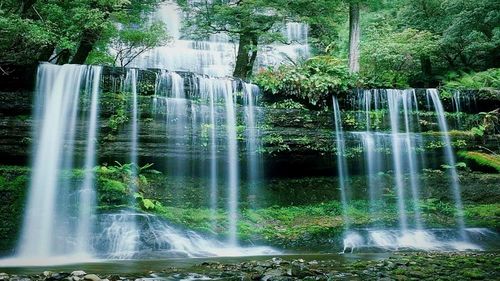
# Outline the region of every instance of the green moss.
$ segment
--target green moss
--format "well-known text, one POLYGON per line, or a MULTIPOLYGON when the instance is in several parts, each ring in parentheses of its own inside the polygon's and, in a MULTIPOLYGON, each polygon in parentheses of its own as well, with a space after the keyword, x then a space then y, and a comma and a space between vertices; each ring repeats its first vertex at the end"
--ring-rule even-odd
POLYGON ((21 229, 22 217, 29 181, 29 171, 26 167, 8 166, 1 166, 0 169, 0 247, 0 254, 14 248, 18 236, 21 229))
POLYGON ((462 271, 462 275, 465 277, 475 279, 484 279, 486 276, 485 272, 478 268, 469 268, 462 271))
MULTIPOLYGON (((346 223, 343 218, 341 205, 338 200, 318 204, 282 207, 276 206, 257 209, 242 209, 238 221, 238 235, 241 240, 250 241, 265 241, 266 243, 283 245, 301 241, 315 237, 320 240, 335 237, 342 232, 346 223)), ((209 233, 216 233, 222 236, 226 235, 228 228, 227 213, 223 210, 218 210, 214 213, 208 208, 185 208, 167 207, 157 200, 149 200, 153 206, 147 208, 143 204, 143 211, 155 213, 172 223, 194 230, 209 233)), ((398 225, 398 216, 396 203, 377 202, 375 207, 376 211, 372 213, 368 200, 354 200, 349 203, 348 214, 351 226, 364 227, 372 225, 384 225, 389 227, 398 225)), ((456 211, 453 204, 434 199, 423 201, 419 203, 426 225, 434 227, 450 227, 454 225, 456 211)), ((465 205, 465 215, 468 225, 475 226, 489 227, 497 229, 500 216, 499 208, 500 204, 465 205)), ((409 203, 406 210, 411 220, 414 207, 409 203)))
POLYGON ((461 151, 457 153, 459 154, 458 155, 470 163, 472 163, 475 165, 487 170, 494 170, 498 172, 500 172, 500 157, 499 155, 495 155, 474 151, 461 151))
MULTIPOLYGON (((301 245, 308 242, 315 246, 318 240, 326 241, 331 238, 337 239, 345 227, 336 179, 329 177, 322 178, 277 179, 263 185, 261 190, 266 190, 266 196, 279 197, 266 201, 262 196, 256 199, 262 206, 256 209, 251 208, 242 200, 238 223, 238 231, 240 239, 250 242, 262 241, 273 245, 301 245)), ((179 179, 183 189, 175 189, 172 184, 177 180, 152 171, 149 164, 141 168, 139 179, 131 179, 130 174, 131 164, 118 164, 114 166, 96 167, 99 206, 103 209, 112 209, 130 206, 132 195, 129 186, 134 182, 140 191, 135 197, 143 211, 157 214, 172 223, 196 231, 224 236, 228 228, 228 213, 221 208, 214 212, 207 207, 203 191, 207 183, 193 179, 179 179), (181 198, 180 203, 173 203, 172 194, 181 198)), ((464 189, 462 193, 466 201, 464 213, 467 225, 500 229, 500 203, 494 198, 498 198, 498 174, 462 173, 460 176, 464 189), (475 200, 473 196, 481 197, 475 200)), ((0 195, 4 204, 0 206, 0 233, 8 233, 10 241, 0 243, 5 250, 13 245, 12 231, 18 231, 25 199, 25 192, 29 182, 29 169, 16 167, 0 167, 0 195)), ((451 199, 445 197, 449 192, 445 172, 432 170, 421 175, 425 186, 433 187, 422 191, 425 196, 419 204, 425 225, 429 227, 450 227, 455 225, 456 210, 451 199)), ((380 178, 381 187, 384 191, 384 200, 377 201, 373 207, 366 199, 350 200, 347 211, 351 226, 358 228, 376 225, 390 227, 397 226, 398 222, 397 204, 392 187, 392 177, 388 174, 382 174, 380 178)), ((366 190, 366 178, 353 176, 349 180, 355 194, 363 194, 366 190)), ((83 180, 84 170, 74 170, 63 174, 77 185, 83 180)), ((414 207, 408 202, 406 211, 411 225, 414 207)), ((225 198, 221 195, 220 204, 224 203, 225 198)))

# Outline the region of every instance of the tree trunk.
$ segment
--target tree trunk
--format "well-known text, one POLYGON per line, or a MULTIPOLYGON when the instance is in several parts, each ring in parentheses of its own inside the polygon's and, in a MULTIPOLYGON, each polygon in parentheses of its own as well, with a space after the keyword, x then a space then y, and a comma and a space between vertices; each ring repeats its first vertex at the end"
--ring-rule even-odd
POLYGON ((248 64, 246 79, 252 75, 254 64, 256 60, 258 52, 258 38, 255 36, 253 36, 252 39, 252 48, 251 53, 250 60, 248 64))
POLYGON ((248 47, 251 46, 251 40, 249 36, 245 34, 241 34, 239 40, 238 52, 236 60, 235 69, 234 68, 233 76, 238 78, 245 79, 247 78, 247 72, 248 72, 247 68, 250 61, 249 53, 248 51, 248 47))
POLYGON ((55 48, 55 46, 53 45, 49 45, 41 48, 39 53, 38 60, 38 61, 42 61, 46 62, 49 61, 54 52, 55 48))
POLYGON ((432 76, 432 64, 429 56, 425 55, 423 55, 420 59, 421 63, 421 67, 423 76, 425 80, 424 82, 425 86, 424 84, 425 87, 429 87, 431 82, 432 76))
POLYGON ((89 30, 85 30, 82 35, 82 37, 77 50, 71 61, 71 64, 84 64, 88 56, 93 49, 94 45, 96 44, 100 37, 100 32, 89 30))
POLYGON ((349 34, 349 71, 352 73, 358 73, 360 68, 359 62, 360 58, 359 43, 360 45, 360 8, 359 3, 351 2, 349 6, 349 29, 350 27, 349 34))
POLYGON ((68 49, 63 49, 58 55, 56 63, 59 65, 67 64, 70 58, 71 54, 70 50, 68 49))
POLYGON ((38 0, 25 0, 21 2, 21 7, 20 12, 23 17, 25 17, 36 2, 38 0))
POLYGON ((257 56, 258 37, 254 34, 243 33, 240 36, 238 51, 235 68, 232 76, 243 79, 247 79, 252 75, 253 66, 257 56))

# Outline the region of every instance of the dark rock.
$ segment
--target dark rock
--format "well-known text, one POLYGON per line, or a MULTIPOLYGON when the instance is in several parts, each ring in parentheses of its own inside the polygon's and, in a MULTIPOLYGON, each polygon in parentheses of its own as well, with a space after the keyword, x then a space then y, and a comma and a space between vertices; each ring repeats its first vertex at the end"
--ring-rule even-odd
POLYGON ((309 269, 309 268, 302 263, 292 263, 291 274, 293 277, 304 278, 304 277, 314 275, 309 269))
POLYGON ((121 277, 118 275, 111 275, 106 279, 109 279, 111 281, 116 281, 121 280, 121 277))
POLYGON ((62 280, 68 277, 71 274, 62 272, 60 273, 54 273, 50 275, 50 276, 45 279, 48 281, 57 281, 62 280))

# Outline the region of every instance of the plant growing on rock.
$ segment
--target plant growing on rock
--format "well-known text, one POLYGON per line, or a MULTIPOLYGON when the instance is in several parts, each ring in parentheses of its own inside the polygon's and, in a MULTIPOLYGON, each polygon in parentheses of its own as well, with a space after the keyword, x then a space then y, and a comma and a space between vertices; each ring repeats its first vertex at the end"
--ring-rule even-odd
POLYGON ((326 106, 330 104, 331 96, 335 93, 341 93, 347 91, 353 84, 353 79, 348 70, 345 62, 334 57, 330 56, 320 56, 312 58, 297 66, 282 66, 276 69, 270 69, 262 71, 254 77, 254 82, 263 89, 265 93, 277 96, 286 97, 290 98, 312 106, 326 106))

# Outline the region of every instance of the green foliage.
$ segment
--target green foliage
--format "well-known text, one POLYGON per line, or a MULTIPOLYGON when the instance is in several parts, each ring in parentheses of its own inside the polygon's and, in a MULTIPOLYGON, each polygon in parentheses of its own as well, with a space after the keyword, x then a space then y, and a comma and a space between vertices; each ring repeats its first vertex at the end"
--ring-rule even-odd
POLYGON ((472 131, 473 135, 477 136, 482 137, 484 136, 485 128, 484 126, 480 125, 481 126, 471 128, 471 133, 472 131))
POLYGON ((26 196, 29 184, 29 169, 24 167, 8 166, 1 166, 0 169, 0 247, 0 253, 14 248, 18 234, 21 229, 22 218, 26 196))
POLYGON ((126 206, 130 200, 130 195, 127 186, 123 182, 115 180, 105 178, 102 176, 98 178, 97 184, 98 188, 98 193, 99 205, 103 206, 103 205, 115 207, 126 206))
POLYGON ((269 107, 275 109, 305 109, 305 108, 301 103, 293 101, 292 99, 284 99, 286 100, 276 102, 270 105, 269 107))
MULTIPOLYGON (((23 1, 2 1, 0 5, 0 64, 29 64, 34 63, 38 60, 48 60, 55 50, 57 56, 53 59, 63 63, 68 62, 69 55, 74 54, 80 42, 89 36, 102 41, 98 44, 104 51, 109 41, 116 33, 115 23, 120 22, 140 22, 143 14, 152 10, 160 1, 156 0, 103 0, 95 1, 79 0, 69 1, 45 0, 43 1, 29 1, 33 4, 25 7, 23 1)), ((105 55, 92 55, 90 62, 109 62, 105 55)))
POLYGON ((275 134, 266 135, 262 137, 262 142, 266 152, 270 154, 276 154, 282 152, 290 151, 291 150, 289 146, 285 141, 281 135, 275 133, 275 134))
POLYGON ((490 136, 494 136, 500 132, 500 109, 498 109, 488 112, 479 112, 478 116, 481 120, 477 126, 471 127, 471 132, 476 138, 482 140, 484 144, 490 136))
POLYGON ((114 64, 124 67, 131 63, 133 60, 141 54, 155 47, 167 44, 170 38, 169 38, 166 27, 163 23, 157 22, 147 26, 137 28, 136 26, 123 28, 118 31, 116 36, 111 39, 110 45, 116 53, 114 61, 114 64))
POLYGON ((379 22, 369 26, 367 38, 362 44, 361 69, 361 76, 364 84, 376 87, 408 87, 410 80, 420 74, 420 66, 421 58, 425 56, 430 57, 434 55, 437 49, 437 37, 428 31, 421 31, 409 28, 401 31, 395 30, 393 26, 389 25, 386 18, 381 18, 379 22))
POLYGON ((492 0, 475 1, 471 0, 458 0, 454 1, 440 0, 415 1, 407 0, 401 2, 398 8, 399 12, 398 22, 404 26, 415 28, 421 30, 428 30, 433 33, 439 35, 438 42, 439 51, 436 59, 437 64, 445 69, 486 69, 494 66, 498 58, 498 48, 500 37, 500 17, 498 1, 492 0))
POLYGON ((494 68, 484 71, 480 72, 464 73, 459 74, 455 72, 449 72, 445 78, 443 89, 454 90, 460 90, 485 89, 500 89, 500 68, 494 68))
POLYGON ((161 205, 161 203, 155 200, 144 198, 143 194, 141 193, 135 193, 134 196, 140 207, 142 209, 145 211, 153 211, 157 208, 156 207, 161 205))
MULTIPOLYGON (((150 174, 156 174, 161 173, 150 168, 154 165, 152 164, 147 164, 139 168, 136 164, 131 163, 123 164, 116 161, 115 164, 110 166, 106 165, 100 166, 96 168, 97 178, 99 193, 99 201, 101 206, 116 207, 126 206, 134 195, 137 198, 136 194, 132 194, 132 187, 137 190, 141 190, 147 187, 149 183, 145 175, 150 174)), ((151 207, 150 202, 143 202, 142 194, 139 201, 143 206, 147 206, 146 210, 151 207)))
POLYGON ((349 74, 345 62, 330 56, 318 56, 310 59, 298 66, 282 66, 276 69, 271 69, 262 71, 255 76, 253 82, 260 86, 266 93, 288 97, 292 97, 304 100, 313 105, 325 104, 329 104, 331 95, 335 93, 346 91, 353 85, 353 79, 349 74))
POLYGON ((127 109, 127 97, 126 93, 118 92, 120 93, 104 93, 102 98, 104 106, 108 107, 112 109, 113 113, 109 118, 107 124, 109 130, 109 134, 105 138, 106 140, 110 140, 114 139, 114 135, 116 135, 121 127, 129 121, 129 115, 127 109))
POLYGON ((462 162, 458 162, 453 165, 449 165, 445 164, 441 165, 441 168, 446 169, 465 169, 467 167, 466 163, 462 162))

